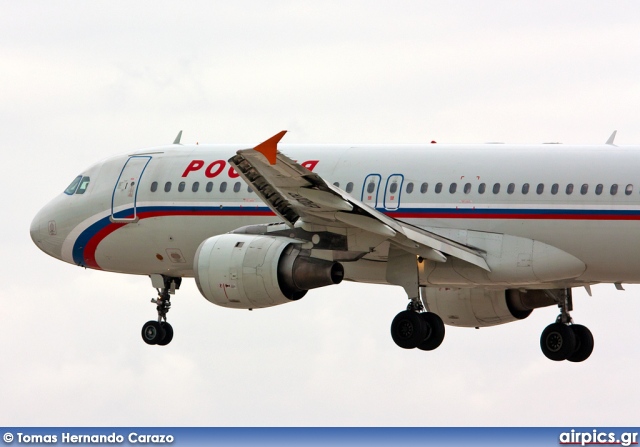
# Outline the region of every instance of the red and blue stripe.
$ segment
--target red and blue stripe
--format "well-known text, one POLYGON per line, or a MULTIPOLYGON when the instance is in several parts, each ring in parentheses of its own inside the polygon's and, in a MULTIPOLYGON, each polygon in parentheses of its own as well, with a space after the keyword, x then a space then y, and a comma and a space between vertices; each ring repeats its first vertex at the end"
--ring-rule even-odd
MULTIPOLYGON (((640 220, 640 209, 597 210, 591 209, 530 209, 508 208, 403 208, 392 211, 379 210, 390 217, 401 219, 441 219, 524 220, 565 220, 598 221, 631 221, 640 220)), ((181 216, 201 216, 222 217, 226 216, 245 217, 270 217, 275 215, 269 208, 264 206, 214 206, 210 207, 194 206, 165 206, 137 207, 136 214, 139 220, 158 217, 181 216)), ((109 215, 98 220, 83 231, 75 241, 72 252, 74 264, 90 268, 101 269, 95 258, 97 248, 101 241, 128 223, 124 222, 112 222, 109 215)), ((134 215, 132 208, 118 212, 113 216, 117 219, 132 219, 134 215)))

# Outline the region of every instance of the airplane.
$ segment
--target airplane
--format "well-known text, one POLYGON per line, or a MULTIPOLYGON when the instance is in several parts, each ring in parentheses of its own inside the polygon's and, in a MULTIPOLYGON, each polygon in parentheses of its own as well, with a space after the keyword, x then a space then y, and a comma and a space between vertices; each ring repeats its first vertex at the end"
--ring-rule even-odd
POLYGON ((145 344, 166 346, 173 338, 173 328, 166 319, 173 296, 184 278, 194 278, 201 294, 209 301, 223 307, 253 310, 297 301, 313 289, 349 281, 402 286, 409 303, 391 322, 391 337, 400 348, 430 351, 442 345, 446 325, 481 328, 523 320, 535 309, 557 305, 559 317, 543 330, 539 343, 544 356, 554 361, 583 362, 595 348, 591 330, 572 321, 572 288, 584 287, 591 296, 591 284, 610 283, 623 290, 623 283, 640 283, 638 223, 640 216, 640 147, 619 147, 614 144, 615 131, 604 145, 579 146, 555 144, 515 145, 495 143, 472 145, 422 144, 402 145, 279 145, 285 130, 256 145, 182 145, 180 132, 172 144, 140 150, 109 158, 82 171, 69 186, 36 214, 30 229, 32 240, 43 252, 68 263, 91 269, 149 276, 159 295, 154 301, 158 317, 144 324, 141 333, 145 344))

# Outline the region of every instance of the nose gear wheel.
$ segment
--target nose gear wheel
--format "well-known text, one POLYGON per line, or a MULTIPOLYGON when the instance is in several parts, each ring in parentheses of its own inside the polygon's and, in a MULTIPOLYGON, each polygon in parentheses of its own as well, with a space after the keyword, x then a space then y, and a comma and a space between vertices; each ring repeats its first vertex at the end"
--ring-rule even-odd
POLYGON ((143 325, 141 333, 143 341, 150 345, 158 345, 163 346, 169 344, 173 338, 173 328, 167 321, 167 314, 171 307, 171 294, 175 293, 175 290, 179 288, 181 282, 181 278, 169 277, 162 275, 163 285, 162 289, 157 289, 158 293, 158 297, 150 301, 155 304, 158 316, 157 320, 151 320, 143 325))

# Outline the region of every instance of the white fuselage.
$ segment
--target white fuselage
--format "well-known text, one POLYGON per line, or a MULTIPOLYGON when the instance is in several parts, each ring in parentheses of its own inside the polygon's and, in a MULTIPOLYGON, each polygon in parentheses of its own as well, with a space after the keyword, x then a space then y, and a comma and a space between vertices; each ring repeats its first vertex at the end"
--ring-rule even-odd
MULTIPOLYGON (((279 150, 356 198, 395 218, 465 244, 468 230, 517 236, 539 241, 573 255, 586 265, 586 270, 570 285, 606 282, 640 283, 640 175, 640 147, 540 145, 514 146, 497 144, 470 146, 433 144, 429 145, 309 145, 303 146, 281 145, 279 150)), ((205 239, 247 225, 279 220, 226 162, 244 145, 171 145, 111 158, 82 172, 87 187, 83 193, 61 194, 40 211, 31 225, 32 238, 45 252, 64 261, 86 267, 133 274, 163 274, 171 276, 193 276, 193 261, 197 248, 205 239)), ((386 283, 382 270, 345 266, 348 280, 386 283)))

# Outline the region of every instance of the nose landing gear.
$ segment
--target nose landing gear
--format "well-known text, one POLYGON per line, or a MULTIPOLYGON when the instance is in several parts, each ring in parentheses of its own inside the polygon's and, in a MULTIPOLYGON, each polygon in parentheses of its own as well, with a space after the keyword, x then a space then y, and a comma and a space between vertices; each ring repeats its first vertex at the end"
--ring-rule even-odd
POLYGON ((162 289, 158 288, 158 298, 150 300, 156 304, 156 308, 158 315, 158 319, 149 321, 143 325, 141 335, 144 342, 150 345, 159 345, 163 346, 169 344, 173 337, 173 328, 167 321, 166 315, 171 307, 170 295, 175 294, 175 290, 179 288, 182 278, 177 278, 160 275, 151 275, 152 284, 156 285, 158 281, 162 281, 162 289))

